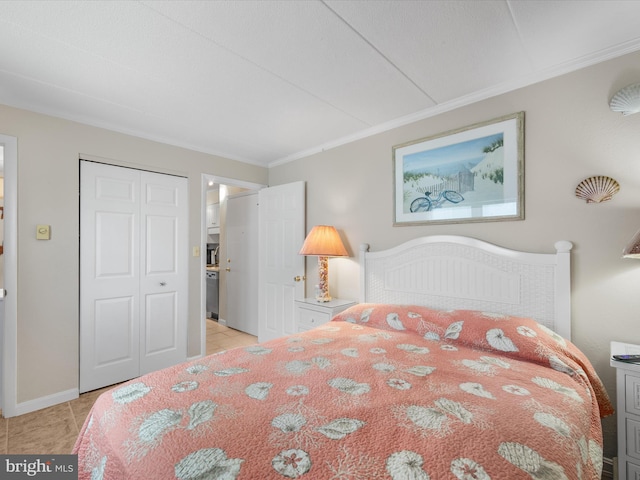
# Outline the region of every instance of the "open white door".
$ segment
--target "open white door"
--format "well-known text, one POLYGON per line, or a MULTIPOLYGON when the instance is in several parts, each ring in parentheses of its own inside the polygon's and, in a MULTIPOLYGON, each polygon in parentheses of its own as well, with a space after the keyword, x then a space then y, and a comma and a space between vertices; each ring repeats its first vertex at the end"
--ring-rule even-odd
POLYGON ((259 288, 259 323, 258 340, 261 342, 298 332, 294 311, 294 300, 304 298, 304 285, 305 257, 298 254, 305 237, 305 182, 296 182, 262 189, 259 193, 259 247, 260 251, 259 288))

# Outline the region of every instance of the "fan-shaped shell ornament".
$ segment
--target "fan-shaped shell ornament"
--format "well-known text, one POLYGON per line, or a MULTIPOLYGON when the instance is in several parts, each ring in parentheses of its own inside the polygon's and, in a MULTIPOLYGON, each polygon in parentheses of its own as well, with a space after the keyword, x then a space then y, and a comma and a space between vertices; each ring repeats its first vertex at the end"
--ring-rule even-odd
POLYGON ((640 83, 636 83, 625 87, 618 91, 610 100, 610 107, 612 111, 620 112, 624 115, 629 115, 640 112, 640 83))
POLYGON ((620 189, 619 183, 615 179, 605 176, 594 176, 586 179, 579 183, 575 192, 576 197, 586 200, 587 203, 598 203, 610 200, 620 189))

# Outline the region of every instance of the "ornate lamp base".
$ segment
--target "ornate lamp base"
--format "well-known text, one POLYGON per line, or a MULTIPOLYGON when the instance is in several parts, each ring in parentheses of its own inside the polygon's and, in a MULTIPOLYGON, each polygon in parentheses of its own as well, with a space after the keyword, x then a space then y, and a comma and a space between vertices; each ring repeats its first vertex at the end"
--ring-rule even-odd
POLYGON ((315 296, 316 301, 321 302, 327 302, 331 301, 331 297, 329 293, 328 272, 328 256, 318 256, 318 267, 319 281, 318 290, 315 296))

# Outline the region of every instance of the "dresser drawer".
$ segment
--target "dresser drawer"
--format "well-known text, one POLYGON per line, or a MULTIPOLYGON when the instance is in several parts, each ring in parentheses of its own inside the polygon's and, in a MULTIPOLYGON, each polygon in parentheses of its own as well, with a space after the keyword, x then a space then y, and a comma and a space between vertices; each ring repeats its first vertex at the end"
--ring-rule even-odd
POLYGON ((331 313, 320 312, 313 310, 304 308, 300 308, 299 311, 300 318, 299 319, 299 331, 303 331, 312 329, 330 321, 331 319, 331 313))
POLYGON ((629 462, 626 463, 626 467, 627 473, 626 480, 640 480, 640 466, 637 465, 629 462))
POLYGON ((640 422, 632 419, 628 418, 626 420, 626 450, 627 455, 636 459, 640 460, 640 422))
POLYGON ((628 374, 625 375, 625 395, 626 399, 625 406, 626 412, 640 416, 640 377, 628 374))
POLYGON ((619 480, 640 480, 640 364, 620 362, 613 359, 613 355, 624 354, 640 354, 640 345, 612 341, 610 351, 612 358, 609 363, 616 369, 616 395, 617 399, 616 408, 617 414, 618 476, 619 480))

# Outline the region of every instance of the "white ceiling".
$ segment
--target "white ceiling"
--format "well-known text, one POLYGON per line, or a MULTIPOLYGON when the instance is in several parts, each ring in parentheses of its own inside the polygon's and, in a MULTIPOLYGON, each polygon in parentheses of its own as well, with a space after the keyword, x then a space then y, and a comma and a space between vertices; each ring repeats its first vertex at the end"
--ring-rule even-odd
POLYGON ((273 165, 407 123, 640 49, 640 1, 510 0, 382 0, 268 1, 4 1, 0 1, 0 103, 261 165, 273 165))

